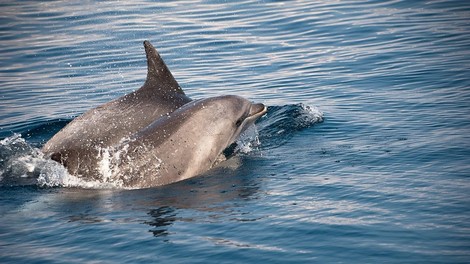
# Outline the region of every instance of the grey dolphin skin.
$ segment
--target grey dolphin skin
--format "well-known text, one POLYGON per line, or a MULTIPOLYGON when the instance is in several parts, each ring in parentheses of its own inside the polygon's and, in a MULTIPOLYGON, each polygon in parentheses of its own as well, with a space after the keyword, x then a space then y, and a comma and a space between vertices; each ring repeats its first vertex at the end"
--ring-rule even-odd
POLYGON ((98 158, 101 150, 119 143, 122 139, 131 135, 144 128, 157 119, 174 111, 191 100, 183 91, 154 47, 147 41, 143 41, 146 53, 148 69, 146 81, 140 89, 90 110, 75 119, 56 134, 43 146, 42 151, 53 159, 64 165, 71 175, 86 175, 93 178, 99 174, 98 165, 98 158))
POLYGON ((227 147, 232 144, 243 131, 252 124, 268 110, 263 104, 253 104, 239 96, 228 95, 198 100, 188 103, 170 114, 155 121, 147 127, 133 135, 126 141, 115 147, 109 154, 112 174, 126 187, 141 188, 163 185, 193 177, 208 170, 217 162, 218 158, 227 147))

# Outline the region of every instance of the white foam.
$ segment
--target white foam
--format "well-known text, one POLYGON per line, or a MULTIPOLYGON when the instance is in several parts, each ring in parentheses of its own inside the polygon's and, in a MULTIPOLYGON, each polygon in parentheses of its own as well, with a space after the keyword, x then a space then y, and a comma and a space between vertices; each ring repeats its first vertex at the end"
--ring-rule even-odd
POLYGON ((44 162, 43 154, 38 149, 31 146, 18 134, 13 135, 0 141, 0 181, 16 182, 20 184, 25 184, 23 179, 31 179, 40 169, 44 162))
POLYGON ((98 149, 98 164, 101 177, 99 187, 104 186, 113 188, 134 189, 134 187, 127 187, 127 183, 135 181, 135 178, 141 178, 150 175, 153 177, 158 177, 163 163, 161 159, 154 155, 150 149, 147 149, 147 146, 138 146, 138 151, 133 152, 133 156, 140 155, 139 158, 135 158, 133 159, 128 155, 130 139, 124 138, 117 146, 98 149))
POLYGON ((122 181, 117 181, 115 176, 119 169, 117 165, 120 160, 121 151, 115 151, 113 147, 103 148, 98 150, 98 168, 101 175, 101 182, 106 183, 113 183, 118 186, 122 186, 122 181))
POLYGON ((54 161, 47 159, 44 165, 41 170, 38 178, 37 179, 37 184, 42 187, 57 187, 70 185, 71 180, 70 177, 72 177, 62 165, 54 161))
POLYGON ((92 189, 118 189, 122 188, 121 182, 114 182, 110 180, 105 181, 89 180, 85 180, 82 178, 72 175, 68 173, 67 169, 60 164, 46 157, 38 178, 37 181, 38 186, 43 187, 62 187, 92 189))
POLYGON ((304 125, 308 125, 320 122, 324 121, 323 120, 323 116, 324 116, 323 112, 318 109, 318 108, 314 106, 310 106, 303 104, 301 104, 303 120, 301 121, 304 122, 304 125))

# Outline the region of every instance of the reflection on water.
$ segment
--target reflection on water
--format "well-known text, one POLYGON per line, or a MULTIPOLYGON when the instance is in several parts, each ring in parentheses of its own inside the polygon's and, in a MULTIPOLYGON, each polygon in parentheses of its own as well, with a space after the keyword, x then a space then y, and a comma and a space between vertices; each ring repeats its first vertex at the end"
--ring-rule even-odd
POLYGON ((69 217, 69 222, 79 222, 83 224, 88 224, 99 223, 104 222, 104 220, 99 218, 99 217, 87 215, 88 214, 80 214, 76 215, 73 215, 69 217))
POLYGON ((177 214, 175 209, 167 206, 166 206, 151 210, 148 214, 151 216, 152 220, 144 222, 146 224, 150 225, 151 227, 155 227, 154 229, 148 230, 153 233, 153 235, 157 237, 160 236, 165 236, 169 234, 167 229, 166 228, 170 225, 176 220, 177 220, 177 214))

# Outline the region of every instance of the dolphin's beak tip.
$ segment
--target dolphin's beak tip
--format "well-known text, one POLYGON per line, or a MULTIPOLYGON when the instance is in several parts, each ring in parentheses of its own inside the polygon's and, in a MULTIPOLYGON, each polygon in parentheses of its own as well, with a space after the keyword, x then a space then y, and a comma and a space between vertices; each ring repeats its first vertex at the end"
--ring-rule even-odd
POLYGON ((256 103, 251 106, 250 112, 250 116, 258 115, 260 116, 267 112, 267 108, 264 104, 260 103, 256 103))

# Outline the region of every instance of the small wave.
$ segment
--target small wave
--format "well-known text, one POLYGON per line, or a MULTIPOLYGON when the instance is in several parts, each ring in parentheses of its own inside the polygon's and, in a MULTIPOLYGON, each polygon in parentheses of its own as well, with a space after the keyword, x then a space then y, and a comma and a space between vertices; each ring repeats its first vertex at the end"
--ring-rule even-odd
POLYGON ((261 147, 263 149, 268 149, 277 147, 288 141, 296 132, 322 122, 324 118, 323 112, 316 107, 300 103, 298 104, 279 106, 272 106, 268 107, 267 115, 261 119, 257 124, 260 132, 259 137, 260 142, 262 142, 261 147))

